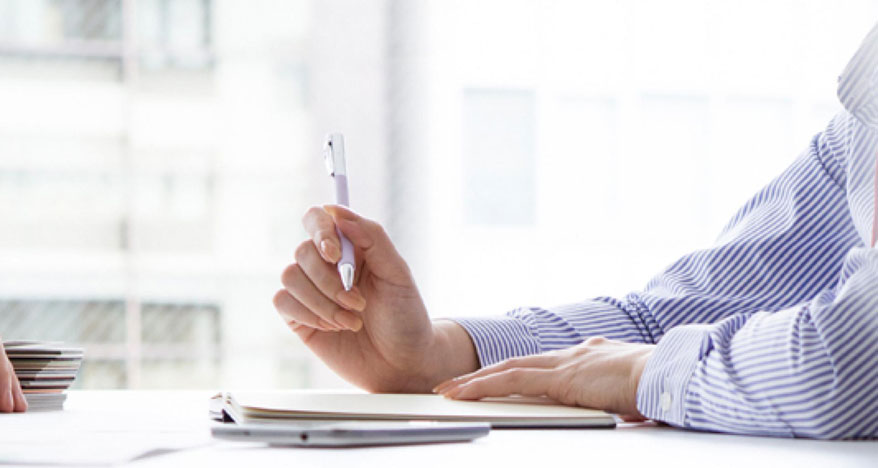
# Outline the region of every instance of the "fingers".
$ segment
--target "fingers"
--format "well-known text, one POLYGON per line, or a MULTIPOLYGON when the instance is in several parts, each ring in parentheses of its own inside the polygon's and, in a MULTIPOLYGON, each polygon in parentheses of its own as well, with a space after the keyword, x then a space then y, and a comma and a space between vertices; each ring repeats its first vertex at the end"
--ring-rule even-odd
MULTIPOLYGON (((284 270, 281 280, 286 290, 305 307, 312 313, 340 329, 349 329, 353 331, 359 330, 362 325, 362 320, 352 312, 344 309, 337 303, 330 299, 317 288, 299 264, 292 264, 284 270)), ((358 292, 354 291, 348 293, 347 297, 360 297, 358 292)), ((310 244, 305 244, 309 248, 314 249, 310 244)), ((329 280, 322 278, 324 282, 329 280)), ((362 300, 363 306, 366 301, 362 300)))
POLYGON ((536 368, 550 368, 556 366, 560 361, 560 356, 554 352, 550 352, 542 354, 508 359, 499 363, 485 367, 475 372, 454 378, 441 383, 433 389, 434 392, 442 394, 454 387, 465 384, 472 380, 510 369, 523 367, 536 368))
POLYGON ((297 322, 293 320, 285 320, 289 328, 306 344, 308 344, 309 340, 317 333, 322 330, 314 328, 308 326, 297 322))
POLYGON ((7 369, 0 376, 0 412, 6 413, 14 411, 14 403, 12 389, 12 376, 7 369))
POLYGON ((25 411, 27 407, 27 403, 25 399, 13 367, 7 357, 2 344, 2 339, 0 339, 0 412, 25 411))
POLYGON ((449 398, 471 400, 489 397, 495 397, 512 395, 535 396, 542 396, 548 393, 557 374, 549 369, 520 367, 505 370, 474 379, 455 387, 443 395, 449 398))
POLYGON ((284 320, 294 331, 298 331, 298 328, 303 326, 323 331, 337 331, 341 328, 325 320, 313 313, 299 301, 292 296, 284 289, 277 292, 274 297, 274 304, 276 309, 284 320))
POLYGON ((340 259, 341 255, 340 243, 336 231, 335 223, 333 219, 325 209, 316 206, 308 209, 303 217, 303 224, 306 231, 310 236, 316 251, 326 262, 335 263, 340 259))
POLYGON ((14 375, 12 375, 12 386, 13 402, 14 406, 13 411, 18 412, 23 412, 27 410, 28 405, 20 384, 18 378, 14 375))
POLYGON ((384 256, 389 253, 396 254, 395 248, 381 225, 374 221, 363 217, 346 207, 339 205, 326 205, 322 207, 312 207, 308 209, 303 217, 303 224, 320 256, 329 263, 335 263, 340 259, 341 253, 340 243, 336 228, 343 232, 353 244, 363 250, 365 254, 384 256))
POLYGON ((395 248, 381 225, 374 221, 363 217, 346 207, 339 205, 325 205, 323 208, 335 221, 339 228, 351 241, 355 245, 360 248, 365 252, 375 250, 386 252, 395 252, 395 248), (341 228, 343 224, 348 226, 348 229, 341 228))
POLYGON ((339 205, 327 205, 322 207, 333 217, 338 228, 359 250, 372 273, 383 279, 399 284, 410 281, 409 271, 407 265, 397 251, 388 235, 382 226, 376 222, 363 217, 347 208, 339 205))
POLYGON ((335 266, 325 262, 311 242, 304 242, 296 249, 295 256, 296 262, 308 278, 322 294, 339 305, 345 308, 361 311, 365 308, 366 300, 355 290, 345 291, 335 266))
MULTIPOLYGON (((362 327, 362 319, 349 310, 363 311, 367 302, 356 288, 346 292, 334 265, 341 257, 341 245, 336 232, 336 222, 326 209, 319 207, 309 208, 303 217, 303 224, 312 239, 301 244, 295 251, 296 262, 285 269, 281 279, 287 293, 287 297, 279 293, 275 296, 275 306, 291 328, 298 332, 300 325, 323 331, 358 330, 362 327)), ((365 225, 366 221, 357 215, 356 217, 365 225)))

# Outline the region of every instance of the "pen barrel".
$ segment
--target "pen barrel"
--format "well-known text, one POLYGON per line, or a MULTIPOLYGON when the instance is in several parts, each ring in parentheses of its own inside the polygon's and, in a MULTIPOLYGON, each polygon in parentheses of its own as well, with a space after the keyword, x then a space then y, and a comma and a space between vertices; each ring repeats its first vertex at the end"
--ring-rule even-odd
POLYGON ((349 202, 348 183, 346 175, 340 174, 336 174, 333 176, 334 180, 336 200, 337 204, 349 207, 349 202))
POLYGON ((349 239, 345 236, 342 233, 337 227, 336 231, 339 237, 341 244, 341 257, 338 262, 338 265, 348 264, 354 266, 355 264, 354 249, 353 245, 349 239))
MULTIPOLYGON (((336 200, 339 205, 349 207, 349 199, 347 177, 343 174, 334 174, 334 180, 335 184, 336 200)), ((351 242, 336 228, 341 244, 341 257, 338 263, 339 267, 344 264, 355 265, 354 248, 351 242)))

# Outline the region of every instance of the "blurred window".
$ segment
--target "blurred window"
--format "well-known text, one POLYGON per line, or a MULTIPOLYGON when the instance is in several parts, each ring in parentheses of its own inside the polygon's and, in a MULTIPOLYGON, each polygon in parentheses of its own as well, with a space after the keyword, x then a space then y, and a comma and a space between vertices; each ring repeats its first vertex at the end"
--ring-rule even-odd
POLYGON ((710 244, 736 208, 792 161, 839 108, 835 96, 836 76, 878 16, 878 0, 769 0, 592 0, 0 0, 0 336, 6 339, 49 339, 82 343, 89 351, 79 386, 86 388, 278 387, 343 385, 288 329, 270 304, 282 271, 305 236, 299 220, 306 207, 332 200, 319 155, 322 135, 339 130, 347 136, 353 207, 385 224, 409 262, 431 315, 498 315, 515 306, 548 305, 634 291, 678 255, 710 244))
POLYGON ((528 91, 484 90, 467 89, 463 95, 463 164, 465 175, 464 212, 467 223, 475 225, 486 224, 532 224, 534 220, 535 204, 535 110, 533 93, 528 91))

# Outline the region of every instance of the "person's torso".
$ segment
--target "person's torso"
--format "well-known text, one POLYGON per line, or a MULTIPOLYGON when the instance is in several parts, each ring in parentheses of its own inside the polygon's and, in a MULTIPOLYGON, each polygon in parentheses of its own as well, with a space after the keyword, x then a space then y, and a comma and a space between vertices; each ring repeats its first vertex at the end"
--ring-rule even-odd
POLYGON ((878 233, 878 179, 875 174, 878 169, 878 25, 875 25, 847 65, 839 78, 838 95, 840 101, 849 115, 845 122, 847 128, 839 131, 836 137, 845 139, 844 145, 848 150, 845 157, 846 165, 846 186, 848 205, 853 222, 864 245, 873 246, 878 233))

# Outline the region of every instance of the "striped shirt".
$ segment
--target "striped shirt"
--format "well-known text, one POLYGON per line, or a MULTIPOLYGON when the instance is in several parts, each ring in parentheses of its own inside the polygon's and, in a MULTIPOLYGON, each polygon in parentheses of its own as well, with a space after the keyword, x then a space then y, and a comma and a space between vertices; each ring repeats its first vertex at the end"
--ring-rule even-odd
POLYGON ((845 110, 835 116, 791 166, 760 191, 735 214, 712 247, 685 255, 650 281, 644 290, 619 299, 603 297, 553 308, 519 308, 502 317, 457 319, 472 337, 482 366, 513 357, 573 346, 594 335, 632 342, 657 344, 642 375, 637 394, 637 407, 644 416, 680 427, 742 434, 824 438, 861 438, 878 436, 878 250, 872 249, 876 217, 876 156, 878 152, 878 26, 874 27, 840 77, 838 95, 845 110))

